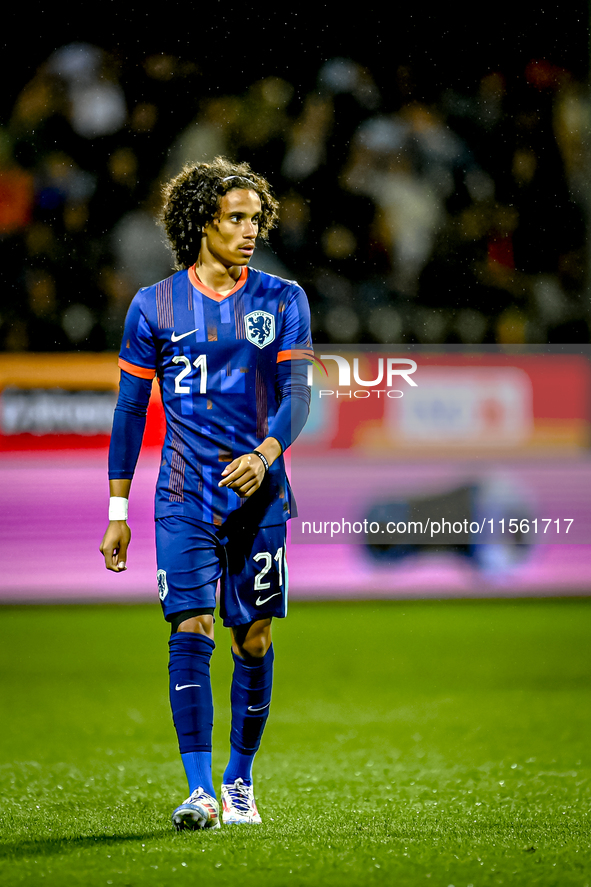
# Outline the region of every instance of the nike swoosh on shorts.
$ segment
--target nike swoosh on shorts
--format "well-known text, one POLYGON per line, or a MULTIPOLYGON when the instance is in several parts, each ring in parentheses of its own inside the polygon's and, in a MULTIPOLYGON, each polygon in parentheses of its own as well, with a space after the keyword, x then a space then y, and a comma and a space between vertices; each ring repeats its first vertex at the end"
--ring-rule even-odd
POLYGON ((273 597, 281 594, 281 592, 277 592, 264 599, 262 599, 258 597, 255 603, 256 606, 260 606, 272 599, 273 597))

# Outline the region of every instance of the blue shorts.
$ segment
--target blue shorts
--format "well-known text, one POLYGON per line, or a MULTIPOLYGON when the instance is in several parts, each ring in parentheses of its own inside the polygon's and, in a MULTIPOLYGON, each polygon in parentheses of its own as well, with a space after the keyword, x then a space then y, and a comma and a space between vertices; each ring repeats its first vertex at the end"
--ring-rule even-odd
POLYGON ((247 624, 262 618, 287 616, 288 579, 285 553, 286 525, 246 528, 237 521, 232 526, 230 520, 222 528, 176 516, 156 519, 157 578, 159 595, 165 618, 170 621, 176 614, 187 610, 214 609, 216 605, 216 588, 220 581, 220 614, 225 626, 237 626, 247 624))

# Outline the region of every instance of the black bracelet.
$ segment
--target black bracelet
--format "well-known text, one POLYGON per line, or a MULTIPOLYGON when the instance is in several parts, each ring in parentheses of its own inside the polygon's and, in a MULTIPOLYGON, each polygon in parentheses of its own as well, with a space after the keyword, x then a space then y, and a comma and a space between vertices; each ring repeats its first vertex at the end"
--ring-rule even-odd
POLYGON ((256 451, 251 451, 255 454, 261 459, 265 468, 265 475, 269 470, 269 464, 265 456, 260 452, 255 450, 256 451))

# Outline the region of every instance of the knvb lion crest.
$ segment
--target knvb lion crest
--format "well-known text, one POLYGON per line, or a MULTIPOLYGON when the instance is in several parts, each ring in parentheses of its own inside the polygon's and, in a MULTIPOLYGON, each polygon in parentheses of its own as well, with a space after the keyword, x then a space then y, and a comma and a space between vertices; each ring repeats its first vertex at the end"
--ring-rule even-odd
POLYGON ((275 339, 275 319, 273 315, 265 311, 259 310, 248 313, 245 317, 246 338, 260 349, 263 348, 275 339))
POLYGON ((165 570, 159 569, 157 572, 157 580, 159 597, 162 602, 168 594, 167 575, 165 570))

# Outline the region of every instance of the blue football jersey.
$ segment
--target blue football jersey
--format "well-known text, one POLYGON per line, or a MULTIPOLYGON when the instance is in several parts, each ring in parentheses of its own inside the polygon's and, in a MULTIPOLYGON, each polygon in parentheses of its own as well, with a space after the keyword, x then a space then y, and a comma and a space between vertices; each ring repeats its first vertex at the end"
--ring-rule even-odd
MULTIPOLYGON (((137 292, 128 310, 118 365, 128 373, 146 379, 158 377, 166 419, 166 433, 156 491, 155 516, 180 515, 220 526, 231 512, 242 506, 252 511, 259 526, 282 523, 295 513, 282 455, 274 462, 260 489, 250 499, 242 499, 232 490, 218 486, 224 467, 235 458, 254 449, 267 437, 282 400, 278 367, 296 367, 305 379, 305 369, 311 356, 310 309, 304 292, 295 282, 244 267, 233 291, 223 296, 208 288, 198 278, 193 267, 137 292)), ((290 443, 277 431, 276 435, 283 448, 290 443)))

